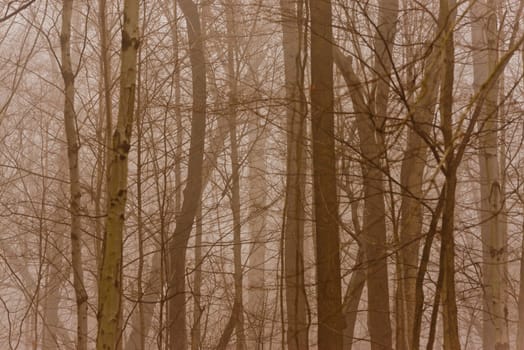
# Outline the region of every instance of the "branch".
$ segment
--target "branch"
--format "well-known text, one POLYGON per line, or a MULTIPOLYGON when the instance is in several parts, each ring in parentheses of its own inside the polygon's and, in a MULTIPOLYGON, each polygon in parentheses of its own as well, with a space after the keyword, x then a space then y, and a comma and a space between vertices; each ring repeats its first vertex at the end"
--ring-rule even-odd
POLYGON ((14 12, 8 13, 8 11, 9 9, 14 2, 15 1, 8 3, 7 7, 6 14, 4 17, 0 18, 0 23, 4 22, 11 18, 15 16, 22 11, 27 8, 36 1, 34 0, 29 0, 29 1, 22 5, 18 8, 13 11, 14 12))

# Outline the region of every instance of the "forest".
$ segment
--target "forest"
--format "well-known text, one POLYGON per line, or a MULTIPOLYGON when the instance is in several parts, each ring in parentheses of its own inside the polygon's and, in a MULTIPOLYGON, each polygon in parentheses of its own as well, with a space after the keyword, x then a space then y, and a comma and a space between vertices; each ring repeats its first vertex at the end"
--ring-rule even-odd
POLYGON ((524 0, 0 0, 0 323, 0 350, 92 349, 103 350, 419 350, 524 350, 524 0))

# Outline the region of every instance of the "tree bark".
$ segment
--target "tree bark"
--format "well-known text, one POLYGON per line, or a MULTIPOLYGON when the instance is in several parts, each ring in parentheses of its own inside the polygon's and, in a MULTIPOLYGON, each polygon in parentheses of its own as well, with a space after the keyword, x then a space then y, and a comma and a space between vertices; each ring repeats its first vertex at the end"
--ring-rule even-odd
POLYGON ((187 350, 186 302, 185 287, 185 277, 187 245, 201 197, 202 187, 202 175, 205 135, 206 113, 206 73, 205 60, 200 18, 196 4, 191 0, 180 0, 178 4, 183 13, 187 23, 188 32, 189 56, 191 64, 192 78, 192 92, 193 98, 191 128, 189 159, 187 181, 183 194, 183 201, 181 213, 176 220, 175 230, 170 243, 170 263, 168 287, 169 292, 168 317, 169 349, 176 350, 187 350))
POLYGON ((128 156, 130 147, 134 113, 137 63, 137 53, 139 44, 138 33, 139 0, 124 0, 121 58, 120 85, 120 96, 117 123, 112 139, 110 174, 107 189, 108 206, 102 251, 102 259, 99 283, 98 298, 98 319, 97 350, 115 350, 120 347, 121 335, 122 299, 122 256, 123 234, 125 219, 125 208, 127 197, 128 156))
POLYGON ((454 16, 455 10, 451 8, 453 0, 440 0, 442 15, 441 21, 445 21, 445 39, 443 43, 444 56, 443 61, 444 65, 443 78, 440 90, 440 105, 441 127, 444 140, 445 151, 444 168, 445 181, 444 192, 445 199, 442 216, 441 233, 441 246, 439 271, 442 277, 442 288, 440 294, 440 298, 443 310, 444 350, 460 350, 460 340, 458 332, 458 322, 455 287, 455 254, 454 231, 455 201, 458 161, 455 157, 455 151, 453 125, 453 109, 454 59, 454 16))
POLYGON ((351 59, 343 55, 340 50, 335 49, 335 61, 344 78, 349 89, 355 113, 357 117, 356 122, 360 140, 360 150, 366 161, 362 163, 364 194, 364 217, 362 230, 363 234, 362 241, 366 259, 366 278, 368 285, 368 324, 372 349, 392 349, 392 341, 391 326, 389 316, 389 293, 386 254, 386 232, 383 173, 380 164, 381 151, 380 142, 375 136, 375 130, 371 119, 369 106, 365 102, 362 85, 351 68, 351 59))
MULTIPOLYGON (((95 232, 97 240, 95 247, 96 260, 98 271, 102 262, 101 253, 103 224, 102 218, 105 213, 103 210, 103 189, 105 184, 107 190, 109 179, 111 147, 111 140, 113 112, 111 80, 111 65, 107 21, 107 5, 106 0, 99 0, 100 54, 100 71, 102 77, 100 83, 100 93, 102 96, 100 99, 100 114, 99 130, 97 136, 99 144, 99 162, 97 172, 97 185, 95 199, 95 213, 96 217, 95 232)), ((107 201, 105 206, 107 207, 107 201)))
POLYGON ((191 350, 200 350, 202 341, 201 336, 201 320, 203 313, 201 302, 202 284, 202 270, 201 265, 203 261, 202 254, 202 237, 203 233, 202 220, 202 207, 200 206, 197 211, 196 220, 195 253, 195 269, 193 279, 193 323, 191 331, 191 350))
MULTIPOLYGON (((520 281, 519 286, 518 309, 518 315, 517 336, 517 342, 516 346, 517 350, 524 350, 524 239, 522 239, 521 247, 520 268, 520 281)), ((524 233, 524 222, 522 228, 524 233)))
MULTIPOLYGON (((418 238, 422 235, 423 212, 422 213, 424 171, 426 164, 429 145, 427 141, 432 126, 437 99, 440 80, 439 72, 442 67, 442 54, 439 46, 442 41, 442 28, 437 28, 433 43, 434 47, 429 55, 421 82, 420 91, 410 110, 408 135, 404 158, 402 162, 400 178, 402 199, 400 225, 400 246, 403 248, 399 251, 400 267, 397 295, 397 328, 396 332, 397 348, 418 349, 419 333, 420 327, 417 323, 422 321, 416 317, 417 299, 417 282, 420 242, 418 238), (419 328, 414 335, 415 327, 419 328), (415 337, 417 341, 413 343, 415 337)), ((433 236, 428 243, 430 249, 433 236)))
MULTIPOLYGON (((480 207, 481 229, 483 245, 483 289, 484 307, 482 340, 484 349, 494 349, 498 350, 509 349, 509 343, 507 319, 505 264, 506 258, 506 249, 505 236, 502 226, 502 205, 503 197, 498 155, 498 105, 499 83, 495 82, 492 87, 487 93, 483 109, 479 117, 480 145, 479 157, 480 177, 480 207)), ((495 3, 480 0, 473 2, 471 11, 473 16, 472 29, 474 88, 477 93, 482 84, 494 69, 498 59, 498 44, 497 17, 495 3)))
POLYGON ((309 329, 308 318, 309 313, 304 278, 304 231, 305 209, 305 174, 306 170, 304 146, 306 120, 304 86, 303 87, 302 39, 299 25, 302 21, 302 2, 295 5, 295 1, 289 0, 281 0, 280 5, 282 24, 286 98, 287 163, 286 178, 285 220, 284 235, 284 270, 286 290, 287 344, 289 350, 307 349, 309 345, 308 333, 309 329))
POLYGON ((233 249, 234 271, 234 304, 237 306, 233 308, 235 312, 233 316, 235 321, 236 339, 236 350, 242 350, 246 349, 246 341, 244 329, 243 281, 242 262, 241 219, 240 184, 240 173, 241 169, 238 151, 237 128, 237 106, 238 102, 237 93, 237 80, 235 56, 236 46, 236 32, 234 19, 235 13, 235 1, 229 0, 226 4, 226 28, 228 36, 227 47, 227 68, 229 93, 228 102, 228 110, 229 130, 231 151, 230 155, 231 161, 231 207, 233 219, 233 249))
POLYGON ((317 302, 318 308, 318 348, 325 350, 342 350, 342 334, 344 327, 344 321, 342 316, 340 259, 339 250, 340 241, 338 229, 339 224, 335 166, 333 70, 332 35, 332 16, 331 1, 310 1, 311 31, 311 97, 312 119, 313 169, 314 209, 315 221, 317 302))
POLYGON ((65 96, 64 107, 64 122, 66 135, 70 185, 70 209, 71 225, 70 229, 73 282, 76 300, 77 322, 76 347, 80 350, 87 350, 87 303, 88 299, 84 284, 82 257, 82 243, 81 238, 82 234, 81 221, 81 193, 79 169, 79 136, 77 126, 77 116, 74 108, 75 92, 75 77, 73 71, 71 59, 71 23, 73 7, 73 0, 63 0, 62 23, 60 39, 61 49, 61 71, 64 83, 64 92, 65 96))

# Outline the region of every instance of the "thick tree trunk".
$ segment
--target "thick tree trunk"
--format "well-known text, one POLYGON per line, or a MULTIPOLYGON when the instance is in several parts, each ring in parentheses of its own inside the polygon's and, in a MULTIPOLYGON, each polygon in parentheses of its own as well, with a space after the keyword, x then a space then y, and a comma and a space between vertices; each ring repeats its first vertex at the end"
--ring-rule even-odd
POLYGON ((202 174, 205 136, 206 110, 206 73, 203 40, 200 22, 200 18, 196 4, 191 0, 182 0, 178 3, 186 19, 188 31, 189 56, 191 64, 192 76, 192 91, 193 99, 189 159, 186 188, 184 188, 181 214, 177 217, 175 229, 169 248, 170 263, 168 287, 169 295, 168 317, 169 349, 174 350, 187 350, 186 302, 185 287, 185 278, 187 245, 201 197, 202 187, 202 174))
POLYGON ((360 147, 367 162, 363 166, 364 188, 365 201, 363 229, 365 233, 364 242, 365 255, 369 265, 367 272, 368 302, 368 327, 370 335, 371 349, 392 349, 392 335, 389 306, 389 282, 387 262, 386 210, 385 206, 383 172, 380 164, 382 159, 387 159, 384 131, 387 119, 387 109, 391 77, 393 44, 396 33, 396 27, 399 5, 398 0, 380 0, 379 5, 379 15, 374 47, 375 52, 374 65, 374 70, 376 77, 375 93, 373 97, 374 105, 368 108, 373 112, 364 123, 361 117, 357 124, 361 143, 360 147))
POLYGON ((332 16, 331 1, 310 1, 311 31, 311 97, 312 119, 313 172, 314 206, 315 222, 317 297, 318 315, 318 348, 325 350, 342 350, 342 334, 344 327, 344 321, 342 316, 340 260, 340 241, 338 229, 339 224, 335 166, 334 107, 333 77, 332 30, 332 16))
POLYGON ((289 0, 280 0, 282 24, 286 97, 286 108, 287 156, 285 217, 284 240, 284 269, 286 297, 287 343, 289 350, 307 349, 309 345, 308 333, 309 329, 308 318, 308 306, 304 280, 304 231, 305 209, 305 174, 306 170, 304 146, 306 121, 305 116, 305 97, 303 89, 302 39, 298 23, 301 23, 301 9, 303 5, 299 3, 295 7, 295 1, 289 0))
POLYGON ((76 301, 77 321, 76 347, 80 350, 87 350, 87 293, 84 286, 83 267, 82 262, 81 219, 81 193, 79 169, 79 138, 77 126, 77 117, 74 108, 75 93, 74 80, 74 76, 71 59, 71 22, 73 6, 73 0, 63 0, 62 25, 60 38, 61 50, 61 71, 64 83, 65 102, 64 103, 64 121, 67 144, 67 150, 69 170, 70 188, 70 204, 71 228, 70 228, 73 283, 76 301))
POLYGON ((108 185, 108 203, 106 223, 102 251, 102 259, 99 283, 97 350, 113 350, 118 349, 121 337, 122 297, 122 256, 123 234, 125 219, 125 208, 127 196, 128 155, 131 143, 135 97, 138 41, 138 28, 139 6, 138 0, 125 0, 124 4, 121 57, 120 96, 116 129, 113 135, 110 169, 110 175, 108 185))
MULTIPOLYGON (((497 101, 499 93, 499 85, 497 81, 487 93, 484 107, 479 118, 480 138, 479 164, 480 168, 480 191, 481 196, 480 207, 481 229, 483 245, 483 281, 484 301, 483 332, 482 336, 484 349, 509 349, 509 345, 505 290, 506 292, 505 272, 506 250, 505 236, 502 226, 502 205, 503 197, 498 155, 498 144, 497 101)), ((472 28, 474 87, 476 93, 494 69, 498 59, 498 42, 497 21, 495 3, 478 0, 474 2, 472 8, 473 19, 472 28)))

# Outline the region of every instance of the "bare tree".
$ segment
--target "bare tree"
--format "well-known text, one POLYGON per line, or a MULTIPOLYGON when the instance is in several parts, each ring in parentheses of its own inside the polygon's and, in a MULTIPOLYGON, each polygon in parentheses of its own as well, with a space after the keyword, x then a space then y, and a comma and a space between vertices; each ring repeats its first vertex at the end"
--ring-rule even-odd
POLYGON ((170 251, 169 288, 172 298, 169 303, 169 349, 187 349, 186 318, 185 273, 187 245, 198 207, 202 191, 202 176, 206 118, 206 70, 200 17, 196 4, 191 0, 183 0, 178 3, 183 13, 187 23, 189 52, 192 74, 192 93, 193 99, 189 159, 186 185, 184 189, 181 212, 177 219, 175 228, 169 249, 170 251))
POLYGON ((88 333, 87 322, 87 307, 88 298, 84 283, 84 276, 82 258, 82 252, 81 215, 80 211, 81 205, 81 193, 79 169, 79 138, 77 126, 77 119, 74 107, 75 97, 74 74, 71 59, 71 49, 70 45, 71 31, 71 21, 73 9, 73 0, 63 0, 62 25, 60 38, 61 50, 61 71, 64 82, 64 92, 65 96, 64 109, 64 118, 65 130, 67 141, 67 150, 69 169, 70 186, 71 248, 73 275, 73 283, 75 292, 77 307, 77 323, 76 346, 79 350, 86 350, 88 333))
POLYGON ((128 156, 131 144, 131 138, 135 105, 137 54, 139 44, 138 31, 139 4, 137 0, 125 0, 124 4, 123 15, 124 20, 122 33, 120 82, 120 97, 116 127, 112 139, 110 165, 110 174, 107 188, 108 192, 107 215, 102 251, 98 298, 98 319, 97 350, 120 348, 122 333, 122 250, 127 196, 128 168, 128 156))
POLYGON ((339 246, 340 242, 338 227, 338 208, 335 167, 334 106, 333 77, 333 59, 331 43, 332 33, 332 16, 331 1, 310 1, 311 21, 311 95, 312 121, 314 214, 315 222, 317 297, 318 317, 318 345, 321 349, 342 350, 342 333, 344 321, 341 312, 341 286, 339 246))
POLYGON ((286 177, 284 244, 284 270, 286 285, 287 346, 291 350, 305 349, 309 347, 308 303, 304 279, 304 231, 305 209, 305 176, 306 168, 305 157, 306 99, 304 91, 303 37, 301 31, 304 2, 280 0, 280 8, 282 20, 286 101, 287 162, 286 171, 286 177))
MULTIPOLYGON (((502 229, 502 204, 503 198, 501 173, 499 168, 498 145, 498 100, 500 83, 496 81, 486 96, 486 102, 479 118, 480 139, 481 147, 479 154, 481 199, 481 228, 483 244, 484 307, 483 328, 483 348, 488 349, 509 349, 506 309, 506 277, 504 260, 506 262, 506 235, 502 229)), ((493 71, 498 60, 498 45, 497 16, 495 3, 486 3, 482 1, 475 1, 472 6, 472 38, 473 50, 474 87, 477 92, 492 70, 493 71)))

